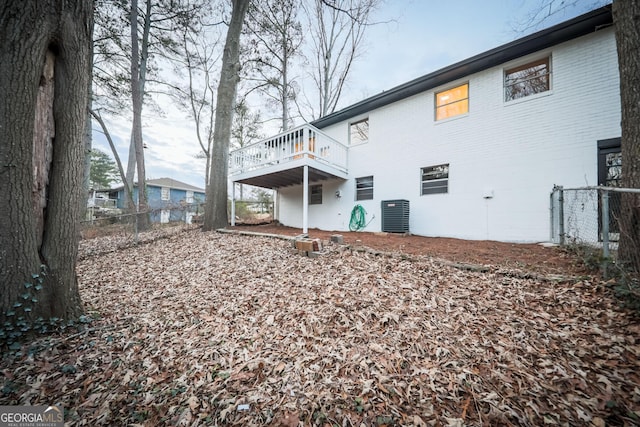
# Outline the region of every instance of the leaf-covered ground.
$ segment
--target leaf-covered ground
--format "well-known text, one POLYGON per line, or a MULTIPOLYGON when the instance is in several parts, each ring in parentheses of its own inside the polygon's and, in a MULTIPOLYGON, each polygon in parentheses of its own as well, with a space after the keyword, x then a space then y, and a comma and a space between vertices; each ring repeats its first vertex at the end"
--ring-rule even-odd
POLYGON ((602 283, 586 280, 561 283, 518 278, 499 272, 480 273, 458 270, 426 257, 379 256, 330 245, 320 258, 303 257, 292 250, 290 241, 203 232, 191 230, 149 243, 110 252, 97 249, 114 241, 97 239, 84 246, 78 270, 86 311, 95 318, 82 332, 74 331, 25 345, 24 356, 4 356, 0 365, 0 405, 63 403, 68 425, 136 425, 413 426, 436 425, 632 425, 640 420, 640 328, 637 318, 619 308, 602 283))
MULTIPOLYGON (((328 240, 334 234, 342 235, 345 243, 353 246, 362 245, 379 251, 413 255, 427 255, 437 259, 443 259, 451 262, 473 264, 500 268, 517 269, 547 275, 571 275, 578 276, 587 273, 583 260, 577 259, 565 248, 536 244, 511 243, 486 240, 467 240, 439 237, 427 237, 394 233, 364 232, 340 232, 308 229, 310 237, 328 240)), ((300 235, 303 230, 271 223, 262 225, 229 227, 234 231, 263 233, 294 236, 300 235)))

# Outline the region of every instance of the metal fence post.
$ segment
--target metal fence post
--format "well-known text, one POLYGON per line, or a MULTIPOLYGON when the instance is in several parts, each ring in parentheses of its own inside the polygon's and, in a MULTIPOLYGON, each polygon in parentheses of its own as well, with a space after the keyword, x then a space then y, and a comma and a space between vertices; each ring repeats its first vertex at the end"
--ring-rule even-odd
POLYGON ((603 252, 603 256, 606 260, 610 257, 609 238, 609 190, 603 190, 601 201, 602 200, 601 206, 602 210, 602 230, 603 252))
POLYGON ((558 205, 559 227, 559 235, 560 245, 563 246, 565 245, 565 240, 564 217, 564 193, 563 186, 558 186, 557 189, 559 194, 558 198, 558 202, 559 206, 558 205))
POLYGON ((550 241, 554 243, 554 194, 555 190, 550 193, 550 209, 549 207, 550 215, 550 241))

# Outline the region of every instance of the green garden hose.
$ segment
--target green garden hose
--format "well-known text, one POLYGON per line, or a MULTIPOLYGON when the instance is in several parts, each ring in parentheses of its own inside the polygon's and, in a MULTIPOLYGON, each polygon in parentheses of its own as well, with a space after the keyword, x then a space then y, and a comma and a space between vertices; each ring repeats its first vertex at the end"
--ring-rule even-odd
POLYGON ((349 226, 350 231, 358 231, 366 227, 367 223, 366 222, 366 210, 359 204, 355 206, 352 211, 349 226))

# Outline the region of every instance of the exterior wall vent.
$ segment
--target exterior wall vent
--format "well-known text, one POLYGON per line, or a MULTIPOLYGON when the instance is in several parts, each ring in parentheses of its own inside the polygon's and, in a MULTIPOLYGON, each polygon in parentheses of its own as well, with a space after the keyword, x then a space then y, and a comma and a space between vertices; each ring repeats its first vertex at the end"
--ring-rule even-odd
POLYGON ((409 233, 409 200, 387 200, 381 202, 382 218, 382 232, 403 233, 409 233))

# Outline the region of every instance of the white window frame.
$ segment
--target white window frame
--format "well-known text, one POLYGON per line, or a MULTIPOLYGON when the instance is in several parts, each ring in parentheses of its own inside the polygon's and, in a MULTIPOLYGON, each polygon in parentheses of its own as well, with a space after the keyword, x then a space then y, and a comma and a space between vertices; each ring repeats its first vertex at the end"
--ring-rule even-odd
POLYGON ((309 199, 308 204, 311 205, 321 205, 322 203, 323 190, 322 189, 322 184, 311 184, 313 185, 309 185, 309 199), (313 191, 316 190, 315 192, 313 191))
POLYGON ((464 117, 468 115, 471 107, 470 98, 471 93, 470 92, 471 88, 470 81, 464 82, 449 86, 445 88, 434 93, 434 120, 438 123, 447 121, 455 118, 464 117), (451 102, 443 103, 442 105, 438 105, 438 96, 443 93, 459 88, 467 85, 467 97, 458 99, 451 102), (455 115, 439 118, 438 119, 438 114, 439 110, 451 105, 457 104, 467 100, 467 108, 465 112, 459 113, 455 115))
POLYGON ((186 191, 186 203, 194 203, 194 192, 192 191, 186 191))
POLYGON ((450 167, 450 163, 442 164, 423 167, 420 170, 420 195, 422 196, 436 194, 444 194, 448 193, 448 186, 450 167), (446 168, 446 172, 441 170, 437 170, 437 168, 446 168), (425 188, 425 183, 428 186, 425 188))
POLYGON ((356 201, 365 200, 373 200, 374 196, 374 175, 369 176, 361 177, 355 179, 356 186, 355 184, 356 201))
POLYGON ((369 142, 370 134, 369 117, 366 117, 349 123, 349 145, 358 145, 363 144, 369 142), (357 140, 353 137, 354 133, 354 126, 357 126, 366 122, 366 138, 357 138, 357 140))
POLYGON ((510 103, 539 96, 550 93, 552 89, 552 57, 550 53, 545 56, 539 57, 535 59, 530 59, 525 62, 516 63, 504 68, 503 71, 503 99, 505 103, 510 103), (516 85, 542 77, 542 76, 546 77, 546 89, 514 97, 509 97, 508 92, 508 88, 516 85), (513 83, 507 84, 507 79, 509 75, 526 70, 526 69, 535 67, 546 63, 546 73, 544 74, 534 76, 527 79, 515 80, 513 83))
POLYGON ((161 200, 164 201, 169 201, 170 199, 170 188, 168 187, 161 187, 161 200))
POLYGON ((166 209, 162 209, 160 213, 160 223, 169 223, 170 219, 170 210, 166 209))

